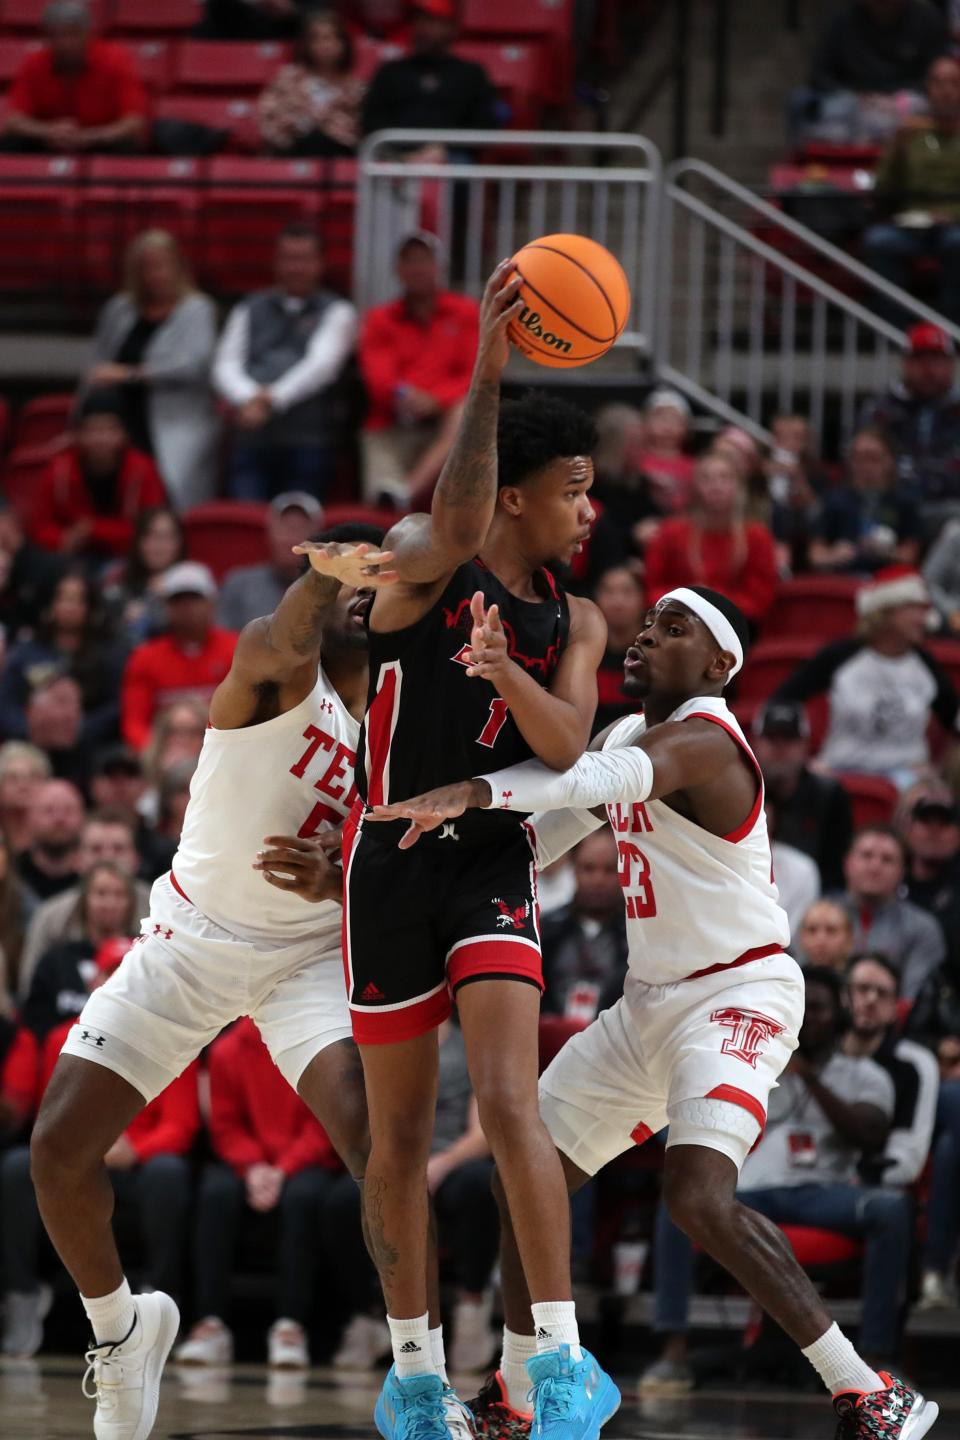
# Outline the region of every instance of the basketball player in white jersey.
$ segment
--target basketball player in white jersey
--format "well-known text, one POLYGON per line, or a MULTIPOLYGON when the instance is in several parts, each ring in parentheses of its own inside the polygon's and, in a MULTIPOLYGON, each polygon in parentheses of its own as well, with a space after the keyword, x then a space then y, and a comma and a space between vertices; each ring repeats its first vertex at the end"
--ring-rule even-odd
MULTIPOLYGON (((783 951, 790 937, 773 878, 759 766, 721 691, 742 665, 749 631, 736 605, 714 591, 698 587, 670 591, 649 614, 625 664, 625 691, 643 702, 645 715, 623 719, 597 738, 590 753, 561 775, 534 760, 381 810, 384 819, 409 818, 405 844, 472 805, 532 812, 540 865, 547 865, 607 818, 618 841, 629 941, 629 970, 623 997, 563 1048, 541 1078, 541 1114, 559 1150, 571 1191, 617 1155, 668 1125, 663 1195, 672 1220, 731 1274, 800 1346, 834 1397, 842 1440, 919 1440, 935 1422, 939 1408, 886 1372, 874 1373, 834 1323, 777 1226, 735 1200, 739 1170, 764 1128, 768 1097, 796 1046, 805 1001, 801 971, 783 951)), ((502 1264, 506 1327, 503 1363, 473 1405, 479 1435, 506 1438, 526 1429, 522 1351, 529 1313, 525 1282, 503 1204, 504 1237, 502 1264)), ((503 644, 490 616, 472 635, 475 672, 481 677, 503 644)))
POLYGON ((66 1042, 42 1102, 32 1139, 32 1172, 46 1229, 78 1288, 94 1335, 83 1390, 97 1400, 93 1427, 97 1440, 146 1440, 154 1425, 162 1369, 180 1323, 176 1303, 163 1293, 131 1295, 110 1226, 114 1197, 102 1158, 140 1110, 174 1080, 224 1026, 243 1014, 254 1018, 279 1069, 320 1120, 347 1166, 361 1176, 368 1143, 362 1069, 353 1039, 341 960, 339 874, 316 854, 320 836, 339 828, 354 801, 353 765, 368 686, 365 620, 376 587, 390 580, 389 556, 366 543, 381 538, 371 527, 343 526, 328 532, 327 543, 298 547, 301 553, 337 557, 338 579, 310 568, 291 586, 272 615, 250 623, 239 637, 230 672, 213 696, 206 734, 172 871, 155 882, 139 939, 110 980, 92 994, 66 1042))

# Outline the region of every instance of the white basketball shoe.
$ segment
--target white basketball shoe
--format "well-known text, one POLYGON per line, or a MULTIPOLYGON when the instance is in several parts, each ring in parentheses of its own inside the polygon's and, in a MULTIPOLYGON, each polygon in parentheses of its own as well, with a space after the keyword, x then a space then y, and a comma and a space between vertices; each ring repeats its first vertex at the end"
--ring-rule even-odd
POLYGON ((87 1368, 82 1385, 84 1396, 95 1401, 94 1434, 97 1440, 146 1440, 153 1430, 158 1408, 160 1380, 167 1357, 175 1339, 180 1323, 179 1311, 172 1298, 161 1292, 134 1295, 135 1319, 128 1334, 119 1341, 94 1345, 86 1354, 87 1368))

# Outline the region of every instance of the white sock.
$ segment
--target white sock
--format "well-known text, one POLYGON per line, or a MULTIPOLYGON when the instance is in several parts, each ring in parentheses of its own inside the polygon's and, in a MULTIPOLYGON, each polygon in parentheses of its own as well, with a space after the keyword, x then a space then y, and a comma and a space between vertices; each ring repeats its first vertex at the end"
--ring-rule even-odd
POLYGON ((554 1352, 561 1344, 569 1344, 571 1357, 575 1362, 582 1359, 574 1302, 547 1302, 535 1303, 531 1306, 538 1353, 554 1352))
POLYGON ((429 1330, 430 1352, 434 1370, 439 1374, 445 1385, 450 1384, 446 1368, 445 1351, 442 1326, 434 1328, 429 1330))
POLYGON ((387 1322, 390 1330, 395 1367, 398 1378, 409 1378, 413 1376, 438 1373, 432 1358, 428 1314, 419 1317, 407 1319, 394 1319, 387 1315, 387 1322))
POLYGON ((810 1346, 801 1351, 815 1369, 831 1394, 853 1390, 872 1392, 887 1388, 877 1373, 863 1361, 835 1322, 829 1330, 810 1346))
POLYGON ((526 1361, 537 1353, 537 1341, 534 1335, 520 1335, 504 1327, 503 1334, 503 1346, 499 1371, 507 1392, 507 1402, 511 1409, 525 1415, 530 1413, 528 1396, 531 1386, 530 1378, 526 1368, 526 1361))
POLYGON ((80 1297, 97 1343, 117 1342, 125 1338, 133 1326, 136 1313, 128 1281, 124 1278, 120 1285, 115 1291, 103 1296, 94 1298, 80 1297))

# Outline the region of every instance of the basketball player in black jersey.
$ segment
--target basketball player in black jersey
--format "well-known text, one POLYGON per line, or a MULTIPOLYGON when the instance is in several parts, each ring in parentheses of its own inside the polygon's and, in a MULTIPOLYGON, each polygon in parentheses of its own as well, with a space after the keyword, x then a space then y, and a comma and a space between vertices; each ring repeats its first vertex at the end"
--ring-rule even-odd
MULTIPOLYGON (((570 1288, 568 1207, 562 1172, 537 1110, 537 1050, 541 965, 533 857, 522 822, 502 814, 474 814, 409 852, 397 852, 398 826, 365 827, 361 807, 345 828, 345 962, 354 1030, 363 1058, 373 1143, 365 1181, 366 1218, 387 1305, 395 1362, 377 1407, 377 1425, 388 1440, 402 1440, 440 1404, 426 1315, 427 1172, 437 1084, 437 1029, 456 999, 481 1120, 503 1178, 530 1287, 542 1358, 538 1379, 566 1367, 543 1420, 552 1440, 591 1440, 620 1398, 590 1356, 581 1355, 570 1288)), ((499 381, 509 351, 505 327, 520 308, 508 261, 493 274, 483 299, 476 366, 459 433, 438 483, 430 514, 406 517, 388 533, 398 583, 379 594, 368 618, 371 692, 356 764, 361 801, 373 806, 535 755, 558 770, 574 762, 587 744, 597 701, 596 670, 605 645, 605 624, 593 603, 567 596, 545 566, 569 562, 590 534, 593 424, 582 412, 544 395, 500 406, 499 381), (493 682, 470 677, 473 620, 492 605, 506 634, 508 658, 493 682)))

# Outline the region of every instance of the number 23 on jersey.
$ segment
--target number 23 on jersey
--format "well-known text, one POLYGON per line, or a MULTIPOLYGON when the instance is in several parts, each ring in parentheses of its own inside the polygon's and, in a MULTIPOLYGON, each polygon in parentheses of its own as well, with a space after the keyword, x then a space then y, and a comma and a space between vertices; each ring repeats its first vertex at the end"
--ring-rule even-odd
POLYGON ((620 883, 625 893, 627 919, 651 918, 657 914, 656 901, 651 878, 649 860, 641 848, 632 840, 620 838, 626 831, 652 832, 652 826, 645 806, 639 802, 627 807, 619 804, 608 807, 610 822, 618 841, 620 883))

